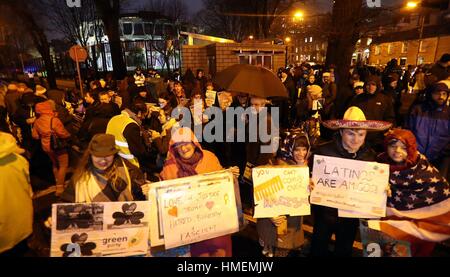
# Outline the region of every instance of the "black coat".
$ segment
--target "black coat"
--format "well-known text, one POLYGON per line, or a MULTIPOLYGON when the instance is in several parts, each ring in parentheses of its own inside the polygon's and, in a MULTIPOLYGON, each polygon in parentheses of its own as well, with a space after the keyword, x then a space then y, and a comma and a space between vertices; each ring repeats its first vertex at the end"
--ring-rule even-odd
POLYGON ((365 115, 367 120, 377 120, 386 121, 394 123, 395 119, 395 115, 393 105, 393 101, 387 96, 381 93, 377 92, 372 94, 365 92, 363 94, 357 95, 353 97, 349 104, 347 108, 353 106, 359 107, 363 111, 365 115))

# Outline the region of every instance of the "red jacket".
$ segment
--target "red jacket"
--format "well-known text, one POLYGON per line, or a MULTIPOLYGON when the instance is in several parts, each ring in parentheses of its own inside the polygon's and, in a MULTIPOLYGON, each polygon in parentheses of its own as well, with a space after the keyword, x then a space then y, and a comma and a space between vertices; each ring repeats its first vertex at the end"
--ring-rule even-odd
POLYGON ((41 141, 42 147, 45 152, 51 152, 50 143, 51 131, 50 124, 53 117, 52 128, 54 133, 60 138, 66 138, 70 137, 70 133, 65 129, 61 121, 57 117, 53 109, 52 105, 50 101, 46 101, 41 103, 36 104, 36 112, 39 116, 34 123, 32 131, 32 135, 34 139, 40 139, 41 141))

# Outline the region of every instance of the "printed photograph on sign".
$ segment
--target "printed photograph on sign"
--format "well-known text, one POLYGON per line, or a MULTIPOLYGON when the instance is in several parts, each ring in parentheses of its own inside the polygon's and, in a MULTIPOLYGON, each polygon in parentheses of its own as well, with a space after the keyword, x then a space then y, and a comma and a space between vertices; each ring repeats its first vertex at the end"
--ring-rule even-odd
POLYGON ((281 215, 301 216, 310 214, 309 194, 308 188, 309 182, 309 171, 308 167, 296 166, 271 166, 269 167, 261 167, 253 168, 252 174, 254 189, 254 197, 255 207, 254 218, 261 218, 275 217, 281 215))
POLYGON ((103 226, 103 215, 104 209, 103 205, 93 204, 85 205, 87 204, 75 204, 71 205, 62 205, 58 206, 57 211, 57 219, 56 230, 58 231, 85 230, 85 231, 92 230, 102 230, 103 226))
POLYGON ((324 206, 330 207, 377 217, 383 217, 386 213, 386 209, 387 195, 386 191, 389 181, 389 165, 372 162, 368 162, 346 159, 318 155, 314 155, 314 162, 312 179, 315 184, 314 189, 311 194, 311 203, 324 206))

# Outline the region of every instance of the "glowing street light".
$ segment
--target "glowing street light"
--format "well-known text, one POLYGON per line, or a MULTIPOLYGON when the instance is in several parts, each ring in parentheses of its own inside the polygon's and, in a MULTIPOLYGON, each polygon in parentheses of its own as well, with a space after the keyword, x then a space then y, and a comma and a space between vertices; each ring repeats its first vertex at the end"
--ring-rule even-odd
POLYGON ((407 8, 412 9, 416 8, 418 6, 418 2, 410 1, 409 1, 406 6, 407 8))
POLYGON ((251 34, 248 38, 251 40, 255 39, 254 38, 253 34, 252 36, 251 34))
POLYGON ((285 40, 288 44, 291 40, 291 38, 290 37, 286 37, 285 40))

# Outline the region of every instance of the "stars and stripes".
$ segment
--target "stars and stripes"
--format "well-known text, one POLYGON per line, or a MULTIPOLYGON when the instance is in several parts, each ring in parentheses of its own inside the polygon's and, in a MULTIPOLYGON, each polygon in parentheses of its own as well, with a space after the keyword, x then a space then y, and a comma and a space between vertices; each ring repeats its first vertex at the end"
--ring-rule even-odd
POLYGON ((388 197, 387 216, 380 221, 380 227, 382 231, 395 238, 400 239, 418 239, 428 241, 443 241, 450 238, 450 190, 449 183, 439 173, 426 159, 423 155, 420 155, 417 165, 411 168, 399 171, 392 172, 390 178, 390 186, 393 197, 388 197))

